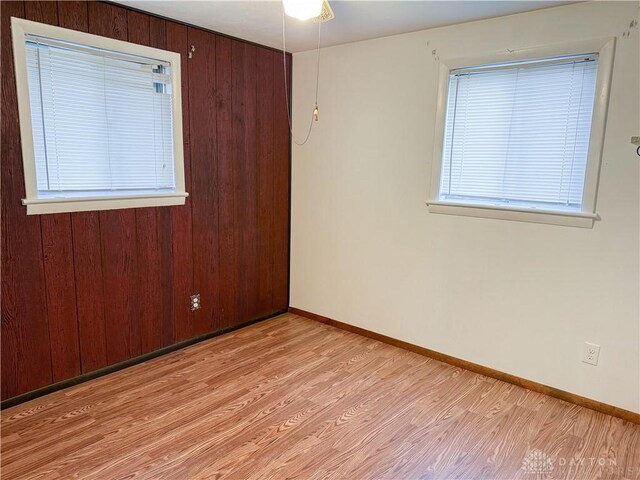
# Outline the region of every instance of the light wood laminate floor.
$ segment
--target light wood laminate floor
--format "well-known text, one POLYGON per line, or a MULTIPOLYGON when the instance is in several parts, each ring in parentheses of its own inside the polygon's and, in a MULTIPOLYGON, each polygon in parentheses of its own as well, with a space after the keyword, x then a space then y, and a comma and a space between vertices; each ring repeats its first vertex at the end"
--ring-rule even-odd
POLYGON ((441 479, 640 478, 640 426, 598 413, 291 314, 286 314, 101 378, 2 411, 2 479, 47 478, 172 478, 248 478, 441 479))

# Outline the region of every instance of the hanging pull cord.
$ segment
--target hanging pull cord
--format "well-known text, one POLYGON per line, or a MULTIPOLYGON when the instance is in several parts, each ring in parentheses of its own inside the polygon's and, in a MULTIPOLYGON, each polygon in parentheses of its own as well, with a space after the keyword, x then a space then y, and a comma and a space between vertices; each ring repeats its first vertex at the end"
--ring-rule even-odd
POLYGON ((305 145, 309 139, 313 127, 314 121, 318 121, 319 112, 318 107, 319 72, 320 68, 320 52, 321 26, 322 22, 318 22, 317 64, 315 95, 314 108, 312 112, 308 129, 305 139, 301 142, 297 141, 293 133, 292 124, 291 113, 289 110, 289 96, 287 82, 286 49, 285 15, 283 5, 282 12, 282 19, 283 59, 284 84, 285 90, 285 97, 288 121, 290 133, 293 141, 296 145, 301 146, 305 145))

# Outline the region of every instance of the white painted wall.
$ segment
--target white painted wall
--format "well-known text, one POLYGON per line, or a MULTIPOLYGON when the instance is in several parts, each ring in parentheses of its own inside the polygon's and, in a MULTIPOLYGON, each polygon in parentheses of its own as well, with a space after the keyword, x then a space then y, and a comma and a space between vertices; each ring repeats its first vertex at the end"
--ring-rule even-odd
MULTIPOLYGON (((291 305, 454 356, 640 413, 640 326, 639 183, 640 163, 629 137, 640 134, 639 28, 628 29, 631 21, 638 18, 638 2, 578 4, 323 49, 321 55, 320 118, 307 145, 293 149, 291 305), (597 210, 603 219, 590 229, 431 214, 425 204, 431 171, 436 92, 437 66, 432 49, 444 58, 615 35, 617 44, 597 210), (584 340, 602 345, 598 367, 580 362, 584 340)), ((313 106, 315 79, 315 52, 305 52, 294 56, 294 133, 303 138, 313 106)))

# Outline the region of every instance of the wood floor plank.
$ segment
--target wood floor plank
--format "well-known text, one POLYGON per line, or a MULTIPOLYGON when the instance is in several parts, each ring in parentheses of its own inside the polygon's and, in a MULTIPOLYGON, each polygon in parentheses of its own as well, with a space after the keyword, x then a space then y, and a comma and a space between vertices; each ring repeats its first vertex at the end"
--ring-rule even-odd
POLYGON ((261 479, 265 478, 420 479, 462 478, 489 479, 572 478, 640 479, 640 426, 487 377, 291 314, 281 316, 2 411, 2 474, 5 479, 58 478, 198 478, 261 479), (545 474, 523 470, 524 460, 532 454, 547 460, 553 469, 545 474))

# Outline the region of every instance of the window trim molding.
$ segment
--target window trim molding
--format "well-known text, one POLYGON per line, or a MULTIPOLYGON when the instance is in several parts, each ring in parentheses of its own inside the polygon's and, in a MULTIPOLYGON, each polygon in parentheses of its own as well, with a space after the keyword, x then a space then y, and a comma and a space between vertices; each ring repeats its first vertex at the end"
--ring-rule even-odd
POLYGON ((16 85, 26 196, 21 203, 27 207, 27 215, 127 208, 175 205, 183 205, 188 194, 185 188, 182 114, 181 65, 181 54, 73 30, 12 17, 11 23, 16 85), (58 198, 46 199, 38 198, 36 170, 28 80, 25 41, 28 34, 49 37, 103 49, 156 59, 171 63, 173 141, 174 169, 176 192, 171 194, 129 195, 102 197, 58 198))
POLYGON ((27 206, 28 214, 38 214, 61 213, 132 208, 150 207, 184 205, 188 193, 172 193, 170 194, 132 195, 99 197, 56 198, 48 199, 23 199, 22 203, 27 206))
POLYGON ((484 54, 462 57, 440 59, 438 76, 436 114, 430 184, 426 203, 430 213, 437 213, 503 219, 520 221, 592 228, 594 221, 601 219, 596 212, 597 192, 600 173, 613 64, 616 37, 609 37, 549 45, 535 46, 514 50, 505 50, 484 54), (523 61, 530 59, 577 54, 596 51, 599 55, 599 63, 596 82, 596 89, 583 196, 583 208, 581 212, 575 212, 477 205, 440 201, 439 196, 450 70, 472 66, 505 62, 523 61))

